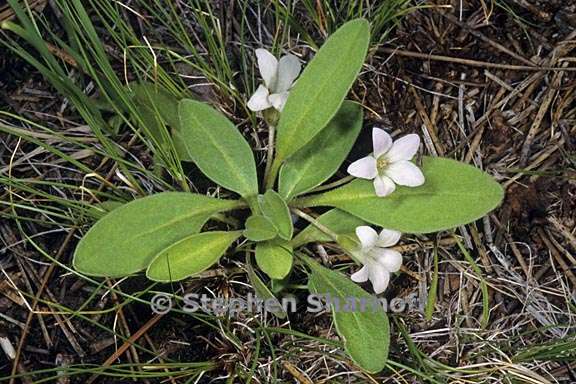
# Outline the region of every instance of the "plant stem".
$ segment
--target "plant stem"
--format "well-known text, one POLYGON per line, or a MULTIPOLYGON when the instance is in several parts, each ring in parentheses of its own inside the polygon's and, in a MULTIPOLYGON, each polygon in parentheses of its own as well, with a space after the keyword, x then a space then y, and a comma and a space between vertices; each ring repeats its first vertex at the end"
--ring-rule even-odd
POLYGON ((256 195, 252 195, 254 196, 250 196, 244 197, 244 201, 245 201, 248 207, 249 207, 253 214, 258 214, 259 210, 258 201, 258 196, 256 195))
POLYGON ((270 168, 270 171, 265 179, 265 189, 269 189, 273 188, 279 169, 282 163, 283 159, 277 157, 275 157, 270 168))
POLYGON ((213 215, 212 214, 211 219, 222 222, 223 223, 228 224, 236 228, 238 228, 240 224, 238 220, 232 217, 224 215, 223 213, 217 213, 213 215))
POLYGON ((307 214, 299 209, 293 208, 292 207, 292 212, 298 216, 304 219, 332 238, 335 242, 337 239, 338 235, 325 226, 319 223, 317 219, 307 214))
POLYGON ((349 175, 341 179, 335 181, 331 183, 322 185, 317 187, 316 188, 311 190, 310 193, 315 193, 334 188, 347 183, 353 180, 354 176, 349 175))
MULTIPOLYGON (((273 160, 274 152, 275 129, 274 125, 270 124, 268 134, 268 143, 267 152, 266 165, 264 175, 264 180, 268 185, 268 178, 270 173, 273 160)), ((266 190, 268 188, 266 184, 266 190)))
POLYGON ((315 195, 311 195, 296 199, 290 202, 289 206, 294 209, 301 208, 305 208, 315 206, 317 205, 317 198, 322 195, 320 194, 313 194, 315 195))

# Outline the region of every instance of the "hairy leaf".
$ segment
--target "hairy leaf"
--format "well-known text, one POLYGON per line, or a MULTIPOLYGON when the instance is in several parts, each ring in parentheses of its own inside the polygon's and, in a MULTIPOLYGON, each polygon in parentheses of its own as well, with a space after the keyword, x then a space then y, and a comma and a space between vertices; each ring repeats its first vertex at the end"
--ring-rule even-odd
POLYGON ((174 132, 175 140, 180 141, 179 145, 185 148, 188 155, 206 176, 216 183, 245 197, 256 195, 258 191, 258 186, 255 162, 251 148, 237 128, 222 114, 206 104, 185 98, 179 105, 179 115, 180 121, 179 128, 174 132))
POLYGON ((429 233, 456 227, 476 220, 494 209, 503 199, 503 189, 491 176, 472 166, 451 159, 424 157, 422 167, 426 180, 424 185, 415 188, 399 187, 391 195, 384 197, 376 197, 372 181, 358 179, 346 185, 326 193, 302 199, 297 205, 310 206, 333 206, 350 213, 370 223, 386 228, 408 233, 429 233))
POLYGON ((292 267, 293 259, 292 248, 288 242, 279 240, 281 241, 270 241, 258 243, 256 247, 256 262, 260 269, 273 279, 281 279, 288 275, 292 267))
POLYGON ((239 201, 222 200, 201 195, 181 192, 165 192, 132 201, 113 210, 100 219, 86 234, 79 243, 75 252, 73 264, 78 271, 90 275, 112 277, 122 277, 145 269, 159 251, 185 237, 198 232, 207 220, 215 213, 239 207, 239 201))
POLYGON ((291 91, 278 123, 277 150, 277 158, 281 161, 289 157, 306 144, 327 125, 335 115, 355 80, 361 68, 366 56, 370 38, 369 23, 363 19, 357 19, 346 23, 330 36, 307 66, 291 91))
POLYGON ((207 269, 211 266, 216 263, 230 245, 241 235, 240 231, 227 232, 225 231, 212 231, 192 235, 177 242, 161 251, 154 259, 147 270, 147 277, 152 280, 156 281, 165 282, 178 281, 197 274, 207 269))
POLYGON ((153 83, 143 82, 145 83, 140 83, 130 84, 130 87, 134 93, 135 101, 141 105, 158 112, 167 125, 176 128, 179 122, 178 113, 178 98, 173 95, 165 89, 153 83))
POLYGON ((280 237, 286 240, 290 240, 293 233, 293 227, 289 209, 285 202, 279 194, 273 190, 267 190, 260 200, 260 208, 264 216, 266 216, 273 224, 276 228, 280 237))
POLYGON ((277 228, 274 225, 269 219, 261 215, 252 215, 246 220, 245 227, 243 234, 247 239, 258 242, 272 239, 277 236, 278 232, 277 228))
POLYGON ((381 371, 385 366, 388 357, 390 338, 390 329, 387 316, 382 306, 375 297, 369 294, 341 273, 327 269, 312 260, 306 261, 311 269, 308 284, 310 291, 320 295, 324 295, 331 304, 334 321, 338 334, 343 338, 346 350, 354 362, 367 371, 373 373, 381 371))
POLYGON ((345 101, 338 112, 332 119, 328 125, 305 146, 288 159, 281 168, 279 183, 279 193, 288 201, 293 197, 309 191, 329 179, 338 169, 349 153, 362 127, 363 112, 360 105, 350 101, 345 101))

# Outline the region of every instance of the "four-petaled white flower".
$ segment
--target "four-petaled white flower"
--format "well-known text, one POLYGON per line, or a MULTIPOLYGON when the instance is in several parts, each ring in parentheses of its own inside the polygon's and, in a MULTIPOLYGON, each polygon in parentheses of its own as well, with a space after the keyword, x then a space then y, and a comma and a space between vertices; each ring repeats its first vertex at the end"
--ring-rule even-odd
POLYGON ((392 230, 384 229, 379 234, 372 228, 368 226, 360 226, 356 228, 356 234, 360 241, 361 247, 359 251, 356 255, 364 265, 360 270, 351 275, 351 279, 355 282, 365 282, 370 279, 376 294, 382 293, 387 287, 390 279, 390 273, 398 271, 402 264, 402 257, 399 252, 388 248, 396 244, 399 240, 401 236, 400 232, 392 230))
POLYGON ((349 174, 356 177, 370 180, 373 179, 374 186, 377 196, 384 197, 395 191, 395 184, 412 187, 420 186, 425 182, 424 176, 418 167, 410 161, 414 156, 418 150, 420 142, 419 136, 415 134, 409 134, 393 142, 391 136, 383 130, 378 128, 373 128, 372 134, 373 142, 373 153, 350 164, 347 170, 349 174))
POLYGON ((288 97, 289 91, 300 72, 301 68, 301 64, 296 56, 288 54, 277 60, 271 53, 264 49, 256 49, 256 54, 260 73, 264 81, 250 98, 247 104, 248 108, 253 111, 260 111, 268 109, 272 107, 279 111, 283 109, 285 103, 288 97))

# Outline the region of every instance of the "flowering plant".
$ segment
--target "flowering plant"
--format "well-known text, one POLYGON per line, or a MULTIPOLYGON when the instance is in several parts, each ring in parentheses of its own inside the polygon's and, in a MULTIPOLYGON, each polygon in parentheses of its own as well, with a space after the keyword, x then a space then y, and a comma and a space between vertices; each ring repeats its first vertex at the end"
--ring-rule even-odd
MULTIPOLYGON (((278 60, 265 50, 257 50, 256 54, 263 81, 247 104, 254 111, 276 110, 281 113, 270 125, 271 140, 264 177, 259 180, 253 150, 231 121, 220 112, 204 103, 188 99, 178 100, 154 86, 134 87, 142 108, 157 110, 171 133, 169 138, 182 160, 194 162, 201 172, 217 185, 238 195, 237 199, 225 199, 187 192, 165 192, 138 199, 113 210, 102 218, 87 232, 78 245, 74 257, 74 267, 79 271, 92 276, 121 277, 144 271, 149 279, 161 282, 178 281, 198 274, 215 264, 229 250, 228 255, 245 252, 250 278, 258 294, 269 298, 275 296, 250 266, 252 254, 260 270, 272 281, 287 279, 296 263, 308 273, 308 287, 313 292, 343 298, 365 298, 371 295, 355 283, 370 280, 376 293, 384 292, 392 274, 398 271, 402 262, 401 254, 390 248, 399 241, 401 233, 427 233, 453 228, 478 219, 497 206, 503 197, 502 188, 487 174, 471 166, 449 159, 423 156, 417 164, 413 159, 420 148, 418 135, 407 135, 395 141, 383 129, 373 128, 373 153, 350 164, 347 169, 351 177, 323 186, 345 162, 363 126, 362 105, 345 99, 362 66, 368 51, 370 25, 366 20, 358 19, 345 24, 327 40, 296 81, 301 65, 295 56, 287 55, 278 60), (350 279, 341 273, 324 267, 299 250, 309 242, 335 242, 362 266, 350 279), (225 230, 201 231, 211 218, 226 223, 225 230), (233 210, 243 211, 245 219, 239 223, 221 214, 233 210), (294 217, 309 221, 308 227, 294 226, 294 217), (315 207, 332 207, 319 215, 315 207), (371 226, 383 228, 378 234, 371 226)), ((385 366, 389 343, 389 323, 384 311, 344 312, 333 310, 335 325, 352 360, 367 371, 378 372, 385 366)))

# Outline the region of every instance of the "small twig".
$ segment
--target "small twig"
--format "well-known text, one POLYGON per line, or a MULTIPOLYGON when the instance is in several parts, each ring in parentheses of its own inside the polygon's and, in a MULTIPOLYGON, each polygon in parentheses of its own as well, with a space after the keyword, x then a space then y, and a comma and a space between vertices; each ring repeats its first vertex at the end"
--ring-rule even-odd
POLYGON ((475 37, 483 41, 497 49, 502 52, 505 53, 519 61, 524 63, 528 66, 534 66, 535 64, 531 61, 517 54, 506 47, 485 36, 484 34, 472 28, 467 24, 456 19, 453 15, 446 13, 440 14, 451 22, 457 25, 475 37))
MULTIPOLYGON (((105 368, 108 367, 128 350, 141 337, 153 326, 163 317, 163 314, 156 314, 150 319, 136 332, 119 347, 105 362, 101 364, 101 368, 105 368)), ((86 381, 86 384, 90 384, 94 382, 99 375, 95 374, 86 381)))
POLYGON ((298 216, 304 219, 332 238, 334 241, 337 239, 338 235, 325 226, 319 223, 317 219, 307 214, 301 210, 296 208, 291 208, 291 211, 298 216))
POLYGON ((519 160, 519 166, 522 167, 526 166, 531 145, 533 141, 540 129, 543 120, 549 108, 557 93, 563 76, 563 72, 560 72, 555 74, 545 96, 540 105, 540 107, 529 129, 521 149, 519 160))
POLYGON ((567 68, 549 67, 540 67, 535 65, 531 66, 521 65, 516 65, 493 63, 475 60, 459 58, 447 56, 421 53, 402 50, 383 47, 378 50, 388 54, 394 54, 402 56, 426 60, 449 62, 459 64, 477 67, 494 68, 507 70, 530 71, 576 71, 576 68, 571 67, 567 68))
POLYGON ((546 234, 546 233, 542 228, 538 228, 537 232, 540 237, 546 245, 547 248, 551 253, 554 258, 560 266, 573 285, 573 287, 576 287, 576 277, 566 262, 546 234))
POLYGON ((0 337, 0 346, 9 360, 14 360, 16 356, 16 352, 13 346, 8 337, 0 337))
POLYGON ((423 103, 419 95, 413 87, 408 88, 412 94, 414 98, 414 102, 419 115, 429 136, 434 144, 435 149, 437 153, 441 156, 443 156, 445 151, 437 134, 437 130, 435 125, 429 117, 425 110, 423 103))
POLYGON ((310 193, 315 193, 335 188, 351 181, 355 178, 354 177, 350 175, 349 175, 342 178, 331 183, 325 184, 322 185, 311 190, 310 193))

